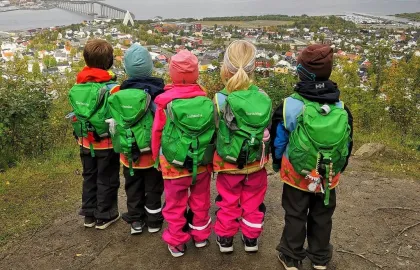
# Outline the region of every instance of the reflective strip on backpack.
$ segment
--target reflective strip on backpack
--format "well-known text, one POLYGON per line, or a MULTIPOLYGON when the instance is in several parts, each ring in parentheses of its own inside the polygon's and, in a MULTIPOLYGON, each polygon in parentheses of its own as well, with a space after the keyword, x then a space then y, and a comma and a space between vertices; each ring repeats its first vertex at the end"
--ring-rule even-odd
POLYGON ((230 156, 226 156, 226 159, 232 160, 232 161, 236 162, 237 160, 238 159, 230 156))
POLYGON ((262 224, 252 223, 250 222, 243 218, 242 217, 242 222, 247 226, 251 228, 260 229, 262 229, 264 224, 264 222, 260 223, 262 224))
POLYGON ((151 148, 149 147, 145 147, 147 148, 139 149, 141 153, 142 152, 147 152, 151 150, 151 148))
POLYGON ((194 230, 201 231, 205 230, 211 223, 212 219, 210 218, 206 225, 198 227, 199 226, 195 226, 189 223, 189 227, 194 230))
POLYGON ((174 160, 170 163, 175 164, 181 166, 185 165, 184 164, 183 162, 175 160, 174 160))

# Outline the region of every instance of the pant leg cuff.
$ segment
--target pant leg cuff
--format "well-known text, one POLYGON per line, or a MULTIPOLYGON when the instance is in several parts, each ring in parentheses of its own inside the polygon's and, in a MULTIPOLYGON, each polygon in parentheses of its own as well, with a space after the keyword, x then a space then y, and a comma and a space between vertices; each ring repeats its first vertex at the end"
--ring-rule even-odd
POLYGON ((122 219, 129 224, 130 224, 136 221, 145 221, 145 219, 146 219, 144 215, 131 215, 127 212, 122 214, 122 219))
POLYGON ((155 228, 161 228, 163 225, 163 221, 154 221, 152 222, 148 221, 147 224, 148 227, 155 228))
POLYGON ((118 216, 119 214, 118 210, 111 210, 111 211, 100 213, 97 211, 96 210, 94 214, 97 219, 101 219, 106 220, 112 219, 118 216))
POLYGON ((77 213, 81 216, 90 217, 94 217, 95 210, 80 209, 79 213, 77 213))

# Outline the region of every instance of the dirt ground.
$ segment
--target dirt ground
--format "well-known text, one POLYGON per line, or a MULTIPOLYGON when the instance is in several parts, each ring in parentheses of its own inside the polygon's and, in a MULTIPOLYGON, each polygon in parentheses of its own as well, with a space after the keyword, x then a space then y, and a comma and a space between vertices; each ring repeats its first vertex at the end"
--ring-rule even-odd
MULTIPOLYGON (((266 198, 267 212, 264 232, 260 242, 260 252, 256 254, 245 254, 238 235, 235 239, 235 252, 229 256, 220 254, 212 235, 210 247, 197 251, 190 242, 186 256, 177 259, 172 258, 161 238, 161 233, 152 236, 147 232, 139 236, 129 236, 129 226, 121 221, 104 231, 83 228, 81 219, 77 214, 77 206, 66 216, 51 222, 50 226, 39 229, 19 239, 15 239, 8 243, 0 254, 0 269, 168 269, 175 270, 200 269, 204 270, 217 269, 245 270, 264 269, 283 269, 277 260, 275 248, 278 242, 284 223, 281 202, 282 185, 277 175, 271 175, 268 194, 266 198)), ((353 160, 338 189, 338 205, 334 219, 332 242, 335 252, 329 269, 420 269, 420 181, 394 178, 370 172, 363 162, 353 160)), ((125 210, 125 196, 121 192, 120 197, 121 210, 125 210)), ((309 261, 304 261, 304 269, 310 269, 309 261)), ((211 212, 215 212, 214 205, 211 212)))

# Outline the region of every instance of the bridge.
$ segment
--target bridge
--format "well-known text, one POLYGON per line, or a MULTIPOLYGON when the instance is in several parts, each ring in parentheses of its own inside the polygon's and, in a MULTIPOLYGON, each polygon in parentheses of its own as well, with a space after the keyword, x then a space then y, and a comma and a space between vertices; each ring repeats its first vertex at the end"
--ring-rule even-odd
MULTIPOLYGON (((81 1, 77 0, 75 1, 55 1, 55 6, 62 9, 81 14, 95 17, 99 18, 118 19, 124 19, 127 11, 111 5, 98 1, 81 1)), ((130 12, 133 19, 135 18, 134 14, 130 12)))

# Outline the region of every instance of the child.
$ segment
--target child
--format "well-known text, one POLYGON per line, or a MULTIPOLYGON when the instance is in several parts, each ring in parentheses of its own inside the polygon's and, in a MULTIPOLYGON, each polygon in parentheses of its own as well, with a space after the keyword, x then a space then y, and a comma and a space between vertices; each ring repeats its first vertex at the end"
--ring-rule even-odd
POLYGON ((289 270, 298 269, 301 262, 306 256, 312 261, 314 269, 327 269, 327 264, 331 260, 333 248, 330 244, 330 239, 332 227, 332 218, 336 204, 336 194, 334 188, 338 185, 340 174, 346 167, 352 148, 352 118, 350 113, 340 100, 340 92, 335 83, 329 80, 333 65, 333 50, 327 45, 312 45, 305 49, 299 57, 297 70, 300 80, 295 89, 295 94, 285 100, 284 104, 280 106, 274 114, 271 135, 275 139, 273 145, 273 169, 278 172, 281 166, 281 179, 285 183, 283 191, 282 204, 285 211, 285 225, 281 241, 277 248, 280 253, 278 257, 285 268, 289 270), (304 250, 306 236, 308 241, 308 249, 304 250))
POLYGON ((77 75, 77 83, 70 91, 69 99, 74 110, 72 123, 80 145, 80 155, 83 167, 83 187, 81 215, 85 217, 84 226, 88 228, 105 229, 120 218, 120 214, 118 210, 119 168, 119 155, 113 151, 113 146, 108 133, 108 125, 105 121, 111 116, 106 113, 108 111, 107 100, 110 90, 117 86, 115 82, 115 75, 108 71, 113 66, 113 47, 105 40, 94 39, 88 41, 84 49, 84 58, 87 66, 77 75), (99 101, 95 102, 97 96, 99 101))
POLYGON ((265 210, 264 200, 267 188, 267 174, 265 166, 268 160, 269 141, 270 137, 267 128, 270 122, 272 103, 270 99, 265 93, 252 83, 250 77, 255 69, 256 49, 251 43, 244 41, 234 41, 226 51, 222 68, 221 75, 226 87, 222 92, 216 94, 215 101, 219 114, 219 126, 217 140, 217 150, 214 157, 214 169, 218 174, 216 186, 219 194, 216 199, 216 204, 219 208, 216 215, 215 232, 217 236, 217 243, 222 253, 228 253, 233 252, 233 238, 240 228, 243 234, 242 238, 246 252, 258 252, 258 239, 262 233, 265 210))
POLYGON ((157 110, 153 127, 152 148, 154 158, 159 160, 164 180, 165 205, 163 211, 163 215, 168 224, 168 228, 164 232, 163 239, 168 245, 169 252, 175 257, 184 256, 186 244, 192 237, 197 248, 202 248, 208 246, 208 239, 211 233, 211 219, 209 215, 210 203, 210 190, 211 166, 204 166, 211 163, 213 152, 211 143, 215 129, 214 116, 214 106, 197 82, 199 74, 198 69, 198 60, 193 54, 184 50, 171 58, 169 73, 173 83, 165 88, 165 92, 156 98, 157 110))
POLYGON ((113 91, 109 101, 113 118, 117 123, 117 131, 121 130, 121 134, 113 137, 117 149, 120 150, 123 143, 128 142, 125 139, 126 130, 121 127, 126 123, 119 116, 126 116, 123 111, 117 110, 123 106, 127 106, 130 102, 138 103, 130 107, 130 113, 140 114, 144 111, 143 117, 135 120, 131 123, 129 128, 134 131, 136 144, 130 147, 131 153, 124 154, 124 151, 116 151, 123 152, 120 156, 121 163, 123 164, 123 171, 125 179, 125 188, 127 196, 127 204, 128 212, 123 214, 123 219, 131 225, 131 235, 141 234, 147 223, 149 233, 156 233, 161 230, 163 219, 161 211, 161 198, 163 191, 163 181, 162 174, 153 167, 155 162, 152 157, 150 144, 153 115, 155 108, 153 101, 159 94, 163 93, 164 81, 160 78, 156 78, 152 77, 153 63, 151 56, 147 49, 136 43, 129 48, 125 54, 124 61, 124 67, 129 79, 123 82, 118 91, 113 91), (151 97, 151 103, 141 103, 142 99, 151 97), (148 136, 141 136, 145 131, 148 136), (151 114, 146 114, 149 110, 151 114), (149 117, 150 121, 145 118, 149 117), (144 144, 144 148, 140 146, 144 144))

